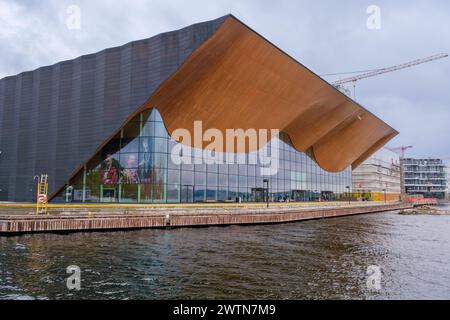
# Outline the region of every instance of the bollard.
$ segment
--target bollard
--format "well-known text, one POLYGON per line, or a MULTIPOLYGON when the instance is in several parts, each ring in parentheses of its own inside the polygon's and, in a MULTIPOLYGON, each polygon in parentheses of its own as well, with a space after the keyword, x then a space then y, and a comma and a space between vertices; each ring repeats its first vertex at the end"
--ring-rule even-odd
POLYGON ((170 215, 168 214, 166 214, 165 219, 165 223, 166 229, 170 229, 170 215))

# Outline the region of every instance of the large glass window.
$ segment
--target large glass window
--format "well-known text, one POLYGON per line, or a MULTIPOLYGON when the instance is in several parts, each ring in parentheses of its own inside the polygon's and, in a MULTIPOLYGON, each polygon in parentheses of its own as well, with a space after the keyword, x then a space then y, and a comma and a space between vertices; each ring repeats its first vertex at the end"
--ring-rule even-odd
POLYGON ((170 202, 180 202, 180 185, 178 184, 168 184, 167 191, 167 201, 170 202))
POLYGON ((181 172, 181 183, 182 185, 186 185, 193 186, 194 184, 194 173, 193 171, 183 170, 181 172))
POLYGON ((195 175, 195 185, 198 186, 206 186, 206 173, 204 172, 197 172, 196 170, 195 175))
MULTIPOLYGON (((203 159, 194 159, 202 154, 191 148, 192 163, 180 164, 173 161, 170 152, 178 143, 169 137, 160 114, 155 108, 136 116, 86 164, 85 168, 73 178, 67 188, 72 188, 70 193, 66 192, 62 199, 75 202, 99 202, 150 203, 222 201, 263 201, 264 179, 269 179, 270 201, 307 201, 337 199, 346 191, 345 186, 351 186, 351 168, 339 173, 329 173, 319 167, 308 154, 298 152, 292 147, 289 139, 285 134, 280 135, 279 148, 272 156, 278 160, 279 170, 274 176, 261 176, 261 165, 247 162, 257 160, 258 152, 250 155, 223 154, 227 164, 204 164, 203 159)), ((268 142, 266 156, 271 154, 270 146, 274 142, 268 142)))
POLYGON ((217 173, 213 173, 209 172, 207 174, 207 185, 210 186, 217 186, 218 179, 217 178, 217 173))
POLYGON ((128 184, 123 184, 121 185, 120 200, 122 202, 137 202, 138 200, 138 192, 139 186, 135 184, 131 184, 127 185, 128 184))

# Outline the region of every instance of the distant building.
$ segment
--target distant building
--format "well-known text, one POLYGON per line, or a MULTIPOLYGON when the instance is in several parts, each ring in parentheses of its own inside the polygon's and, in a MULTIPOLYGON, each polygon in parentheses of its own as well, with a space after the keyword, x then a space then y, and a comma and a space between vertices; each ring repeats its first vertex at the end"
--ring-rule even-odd
POLYGON ((442 159, 421 159, 405 158, 404 161, 405 188, 407 194, 414 195, 422 195, 426 197, 441 199, 446 198, 447 184, 448 183, 446 166, 442 159))
POLYGON ((357 198, 359 198, 376 201, 381 201, 385 199, 385 195, 387 201, 396 200, 400 200, 401 190, 401 177, 399 156, 395 153, 384 148, 377 152, 359 166, 353 171, 353 190, 357 198))

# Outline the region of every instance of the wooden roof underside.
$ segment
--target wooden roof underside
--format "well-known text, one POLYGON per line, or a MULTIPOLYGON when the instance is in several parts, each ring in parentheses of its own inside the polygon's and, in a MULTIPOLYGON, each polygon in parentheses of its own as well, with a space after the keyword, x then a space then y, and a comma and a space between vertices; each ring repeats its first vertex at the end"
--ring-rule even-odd
POLYGON ((318 164, 324 169, 330 172, 342 171, 350 165, 356 167, 395 136, 398 132, 279 49, 235 18, 230 16, 212 37, 202 44, 172 76, 163 83, 155 93, 136 113, 156 106, 163 117, 169 133, 179 128, 189 129, 192 133, 194 120, 202 120, 203 129, 216 128, 222 131, 225 137, 225 130, 234 128, 251 129, 278 129, 288 134, 294 147, 299 151, 311 151, 318 164))

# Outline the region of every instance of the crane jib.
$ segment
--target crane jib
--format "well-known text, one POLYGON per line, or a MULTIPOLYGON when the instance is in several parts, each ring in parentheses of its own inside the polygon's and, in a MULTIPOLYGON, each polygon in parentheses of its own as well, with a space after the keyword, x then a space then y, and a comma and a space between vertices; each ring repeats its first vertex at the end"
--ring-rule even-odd
POLYGON ((382 74, 391 72, 406 68, 425 63, 444 58, 448 57, 448 54, 439 54, 420 59, 394 66, 385 68, 378 69, 365 73, 344 79, 339 80, 331 83, 332 85, 337 86, 347 83, 356 82, 363 79, 368 78, 382 74))

